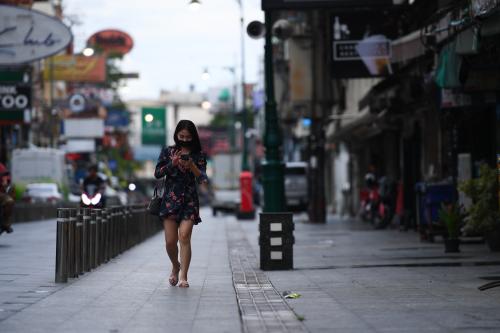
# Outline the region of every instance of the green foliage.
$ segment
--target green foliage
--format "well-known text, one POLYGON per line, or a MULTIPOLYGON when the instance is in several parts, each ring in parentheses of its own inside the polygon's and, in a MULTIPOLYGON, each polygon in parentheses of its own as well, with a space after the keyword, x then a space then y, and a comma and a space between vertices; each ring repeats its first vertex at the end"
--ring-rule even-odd
POLYGON ((26 184, 20 183, 16 183, 18 184, 14 184, 14 188, 15 198, 16 201, 20 201, 21 200, 23 195, 26 190, 26 184))
POLYGON ((226 128, 233 124, 233 118, 231 114, 227 113, 216 113, 212 119, 210 125, 211 127, 222 128, 226 128))
POLYGON ((480 177, 473 179, 467 180, 459 184, 459 190, 465 193, 472 200, 472 204, 467 213, 467 221, 466 228, 474 232, 484 233, 499 227, 499 216, 497 198, 498 183, 497 178, 497 171, 486 164, 482 164, 480 167, 480 177))
POLYGON ((451 239, 458 239, 460 232, 460 228, 462 220, 462 215, 459 208, 457 204, 453 203, 454 204, 445 204, 443 203, 439 211, 439 219, 441 222, 446 227, 448 236, 451 239))

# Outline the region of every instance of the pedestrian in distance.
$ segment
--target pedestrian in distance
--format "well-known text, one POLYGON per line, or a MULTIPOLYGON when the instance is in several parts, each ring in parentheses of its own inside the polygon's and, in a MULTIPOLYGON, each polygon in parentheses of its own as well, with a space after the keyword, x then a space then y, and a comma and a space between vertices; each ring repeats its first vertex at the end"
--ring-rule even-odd
POLYGON ((11 225, 10 219, 13 211, 14 201, 14 192, 13 188, 11 184, 11 178, 10 171, 0 162, 0 235, 4 232, 10 233, 14 231, 11 225))
POLYGON ((188 272, 191 259, 191 238, 193 226, 201 222, 199 214, 199 200, 196 185, 196 181, 200 184, 207 183, 206 168, 206 157, 201 149, 201 145, 196 127, 193 122, 186 120, 180 120, 176 127, 174 134, 175 145, 162 148, 155 170, 155 178, 159 179, 165 177, 162 201, 159 216, 163 222, 166 245, 166 250, 172 264, 172 269, 169 279, 171 285, 185 288, 189 287, 188 278, 188 272))

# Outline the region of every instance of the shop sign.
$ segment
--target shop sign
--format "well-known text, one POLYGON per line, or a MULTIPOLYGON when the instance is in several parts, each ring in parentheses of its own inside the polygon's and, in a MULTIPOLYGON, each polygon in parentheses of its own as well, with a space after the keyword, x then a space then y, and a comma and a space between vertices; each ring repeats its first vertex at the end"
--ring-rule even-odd
POLYGON ((37 11, 12 6, 0 5, 0 65, 12 65, 24 63, 48 57, 61 51, 72 41, 72 35, 68 27, 63 24, 60 20, 37 11))
POLYGON ((63 123, 64 125, 64 135, 68 138, 102 138, 104 135, 104 120, 96 118, 82 118, 78 119, 65 119, 63 123))
POLYGON ((31 107, 31 87, 24 87, 13 85, 0 85, 0 111, 23 111, 31 107))
POLYGON ((129 116, 128 112, 124 110, 108 109, 107 113, 107 117, 105 120, 105 126, 108 127, 127 127, 129 124, 129 116))
POLYGON ((86 101, 85 97, 81 94, 74 94, 69 97, 68 102, 69 109, 74 113, 79 113, 85 110, 86 106, 86 101))
POLYGON ((44 80, 57 80, 71 82, 89 82, 98 83, 105 82, 106 78, 106 58, 102 56, 95 56, 91 57, 72 55, 59 55, 53 57, 51 60, 46 62, 44 70, 44 80))
POLYGON ((109 29, 109 30, 100 31, 94 34, 88 39, 87 44, 100 50, 106 53, 113 54, 118 54, 122 55, 128 53, 133 47, 133 40, 130 35, 122 31, 109 29))
POLYGON ((393 0, 262 0, 262 10, 277 9, 318 8, 328 8, 351 7, 381 6, 389 6, 393 5, 393 0))
POLYGON ((142 117, 142 145, 158 145, 162 146, 166 144, 166 112, 165 108, 142 108, 141 119, 142 117))
POLYGON ((333 40, 331 45, 333 50, 332 75, 335 78, 359 78, 382 77, 392 74, 391 60, 392 54, 392 43, 391 38, 395 37, 395 22, 389 12, 373 10, 343 12, 335 13, 332 17, 332 32, 333 40))
POLYGON ((456 92, 450 89, 441 89, 441 108, 445 109, 448 108, 453 108, 470 106, 472 104, 472 100, 470 95, 456 92))

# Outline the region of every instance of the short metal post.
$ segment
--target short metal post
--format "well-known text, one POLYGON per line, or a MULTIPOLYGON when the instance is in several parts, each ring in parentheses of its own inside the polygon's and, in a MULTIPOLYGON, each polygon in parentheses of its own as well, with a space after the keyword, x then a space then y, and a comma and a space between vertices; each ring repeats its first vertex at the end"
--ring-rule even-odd
POLYGON ((100 265, 102 262, 102 240, 101 242, 102 234, 102 210, 100 209, 96 209, 96 234, 95 253, 96 267, 100 265))
POLYGON ((96 267, 96 260, 95 256, 96 240, 96 212, 93 208, 91 211, 90 227, 89 248, 89 259, 90 269, 95 269, 96 267))
POLYGON ((76 276, 83 274, 83 268, 82 261, 83 263, 82 254, 82 248, 83 226, 83 215, 82 209, 75 209, 76 214, 75 237, 75 268, 76 276))
POLYGON ((102 232, 103 230, 102 240, 103 248, 102 246, 103 258, 103 262, 107 262, 109 259, 108 245, 109 225, 109 209, 104 209, 103 211, 102 224, 103 222, 102 232))
POLYGON ((90 255, 89 250, 90 236, 90 209, 84 207, 83 212, 83 226, 82 249, 82 256, 83 258, 82 263, 83 267, 83 271, 86 272, 90 271, 90 255))
POLYGON ((57 229, 56 252, 55 279, 55 283, 66 283, 68 279, 68 255, 67 251, 68 249, 69 213, 67 209, 61 208, 57 210, 57 229))
POLYGON ((68 265, 69 271, 69 277, 73 278, 77 277, 76 264, 76 244, 75 240, 76 232, 76 209, 71 208, 68 210, 69 216, 69 234, 68 253, 69 261, 68 265))
POLYGON ((114 237, 115 239, 114 227, 115 223, 114 222, 114 215, 115 215, 114 211, 114 207, 109 208, 108 222, 109 220, 109 245, 108 243, 109 249, 109 257, 110 259, 114 258, 114 237))

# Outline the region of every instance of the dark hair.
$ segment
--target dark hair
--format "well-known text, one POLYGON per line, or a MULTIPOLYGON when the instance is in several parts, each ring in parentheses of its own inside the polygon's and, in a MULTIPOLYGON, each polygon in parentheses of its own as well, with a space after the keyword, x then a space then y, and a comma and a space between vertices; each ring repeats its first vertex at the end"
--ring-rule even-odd
POLYGON ((192 121, 188 120, 180 120, 177 125, 174 134, 174 140, 176 144, 177 147, 179 147, 178 133, 183 130, 185 129, 186 130, 191 134, 192 138, 192 151, 195 152, 201 152, 202 149, 197 130, 195 125, 192 121))
POLYGON ((93 164, 89 166, 88 169, 89 172, 98 172, 98 166, 95 164, 93 164))

